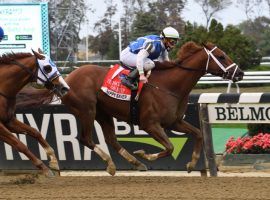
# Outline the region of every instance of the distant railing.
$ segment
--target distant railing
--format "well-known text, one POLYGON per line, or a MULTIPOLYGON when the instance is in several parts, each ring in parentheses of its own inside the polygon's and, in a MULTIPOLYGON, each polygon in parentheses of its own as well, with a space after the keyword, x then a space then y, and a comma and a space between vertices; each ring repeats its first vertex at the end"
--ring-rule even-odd
MULTIPOLYGON (((239 85, 246 84, 270 84, 270 71, 248 71, 247 73, 246 71, 242 81, 235 83, 229 80, 225 80, 220 77, 219 77, 209 74, 204 75, 198 82, 197 85, 210 84, 222 84, 227 85, 227 93, 230 93, 232 85, 235 85, 237 94, 238 93, 240 93, 240 89, 239 85)), ((108 65, 120 62, 117 60, 111 60, 103 61, 98 60, 94 61, 78 61, 78 66, 66 67, 58 67, 61 74, 67 75, 72 71, 79 67, 82 64, 87 64, 85 63, 93 64, 98 63, 102 65, 108 65)), ((58 64, 65 61, 60 61, 56 62, 58 64)))
POLYGON ((267 57, 262 57, 260 64, 262 66, 269 66, 270 68, 270 57, 269 56, 267 57))
POLYGON ((235 84, 237 91, 237 93, 240 93, 240 90, 239 85, 242 84, 265 84, 270 83, 270 71, 248 71, 250 72, 245 72, 245 74, 242 81, 235 83, 229 80, 225 80, 220 77, 214 76, 210 74, 207 74, 200 79, 197 84, 227 84, 227 93, 230 93, 231 88, 232 84, 235 84))
POLYGON ((108 66, 108 67, 112 64, 120 63, 119 62, 119 60, 93 60, 89 61, 79 61, 75 62, 63 61, 55 61, 55 62, 57 65, 60 73, 64 75, 66 75, 73 71, 74 70, 82 65, 90 64, 94 64, 104 66, 108 66))
POLYGON ((66 61, 55 61, 56 64, 61 67, 62 67, 79 66, 87 64, 96 64, 105 66, 109 66, 111 64, 119 63, 119 60, 90 60, 88 61, 78 61, 74 62, 66 61))

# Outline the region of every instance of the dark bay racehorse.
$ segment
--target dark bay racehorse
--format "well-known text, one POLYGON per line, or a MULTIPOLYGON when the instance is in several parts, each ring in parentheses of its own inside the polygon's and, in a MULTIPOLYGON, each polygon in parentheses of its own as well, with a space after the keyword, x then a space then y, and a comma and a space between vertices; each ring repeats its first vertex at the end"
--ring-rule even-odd
MULTIPOLYGON (((143 150, 136 151, 134 153, 148 160, 153 160, 170 155, 174 148, 167 136, 164 129, 174 130, 180 132, 189 133, 194 135, 196 140, 194 147, 191 161, 187 165, 188 172, 193 170, 199 158, 203 143, 202 134, 199 130, 183 120, 183 116, 186 110, 189 94, 200 78, 206 73, 210 73, 228 79, 235 81, 239 81, 243 78, 243 73, 222 50, 210 43, 201 47, 193 42, 188 42, 182 46, 178 53, 178 60, 170 62, 155 62, 156 67, 152 71, 149 81, 144 87, 139 98, 139 127, 151 135, 151 136, 165 147, 164 151, 153 154, 148 154, 143 150)), ((129 102, 115 99, 108 96, 100 90, 103 80, 109 69, 107 68, 94 65, 85 65, 75 70, 65 79, 71 88, 69 93, 60 100, 80 119, 82 126, 82 131, 79 139, 82 144, 95 151, 108 165, 107 170, 112 176, 115 172, 115 166, 111 158, 98 147, 92 140, 92 132, 94 120, 98 121, 102 128, 106 142, 112 145, 116 151, 124 157, 129 162, 135 166, 140 170, 146 170, 146 166, 125 150, 118 142, 116 138, 113 117, 128 122, 130 121, 129 106, 129 102)), ((46 97, 46 92, 39 92, 45 98, 36 104, 43 103, 53 96, 46 97)), ((20 105, 34 105, 30 102, 20 105)))
POLYGON ((37 52, 33 51, 34 55, 30 53, 11 53, 5 54, 0 57, 0 134, 0 140, 10 145, 15 149, 24 154, 30 159, 35 166, 41 170, 46 176, 53 176, 53 172, 22 143, 11 133, 25 134, 35 138, 42 146, 50 159, 50 166, 52 169, 59 170, 58 162, 55 155, 54 151, 37 130, 19 121, 15 117, 16 94, 29 82, 36 82, 47 87, 49 89, 55 92, 58 96, 62 97, 69 91, 69 87, 59 73, 56 66, 47 56, 43 55, 41 51, 37 52))

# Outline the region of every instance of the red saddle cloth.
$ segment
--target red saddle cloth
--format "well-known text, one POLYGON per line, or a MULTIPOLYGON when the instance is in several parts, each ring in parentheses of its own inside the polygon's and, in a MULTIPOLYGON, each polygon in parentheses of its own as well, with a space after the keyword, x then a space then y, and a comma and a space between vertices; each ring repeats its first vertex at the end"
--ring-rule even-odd
MULTIPOLYGON (((105 78, 102 86, 101 89, 104 92, 109 96, 117 99, 129 101, 131 97, 131 90, 127 87, 122 84, 121 81, 122 78, 129 73, 129 70, 125 69, 118 64, 115 64, 115 65, 111 67, 107 74, 105 78)), ((144 84, 140 82, 138 88, 137 96, 139 95, 143 85, 144 84)))

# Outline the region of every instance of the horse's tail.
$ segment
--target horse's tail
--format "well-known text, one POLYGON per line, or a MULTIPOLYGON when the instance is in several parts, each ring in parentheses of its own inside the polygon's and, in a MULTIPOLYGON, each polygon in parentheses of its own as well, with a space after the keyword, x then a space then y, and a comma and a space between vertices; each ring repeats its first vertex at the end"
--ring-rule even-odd
POLYGON ((54 97, 54 93, 46 89, 25 88, 24 88, 17 94, 16 99, 16 106, 17 108, 28 107, 36 107, 42 104, 48 104, 52 102, 54 97))

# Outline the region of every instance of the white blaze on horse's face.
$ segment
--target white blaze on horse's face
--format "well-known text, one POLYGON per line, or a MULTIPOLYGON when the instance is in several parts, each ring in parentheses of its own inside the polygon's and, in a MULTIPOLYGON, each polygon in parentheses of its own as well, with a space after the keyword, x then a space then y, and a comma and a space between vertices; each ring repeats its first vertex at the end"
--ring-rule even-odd
POLYGON ((43 85, 47 80, 51 81, 56 78, 60 76, 62 76, 61 75, 58 70, 54 62, 47 56, 45 56, 45 59, 40 60, 39 58, 38 61, 39 66, 38 73, 38 77, 43 80, 44 80, 44 82, 38 79, 37 82, 38 84, 43 85))
POLYGON ((229 69, 230 69, 234 67, 234 72, 232 74, 229 79, 234 80, 236 72, 237 72, 238 67, 239 66, 234 63, 233 63, 230 65, 226 67, 220 63, 220 62, 215 56, 212 52, 218 47, 214 47, 213 49, 209 50, 204 47, 204 49, 208 56, 208 58, 206 66, 206 72, 208 71, 209 63, 211 57, 214 61, 224 73, 224 78, 229 78, 225 75, 230 73, 228 73, 229 69))

